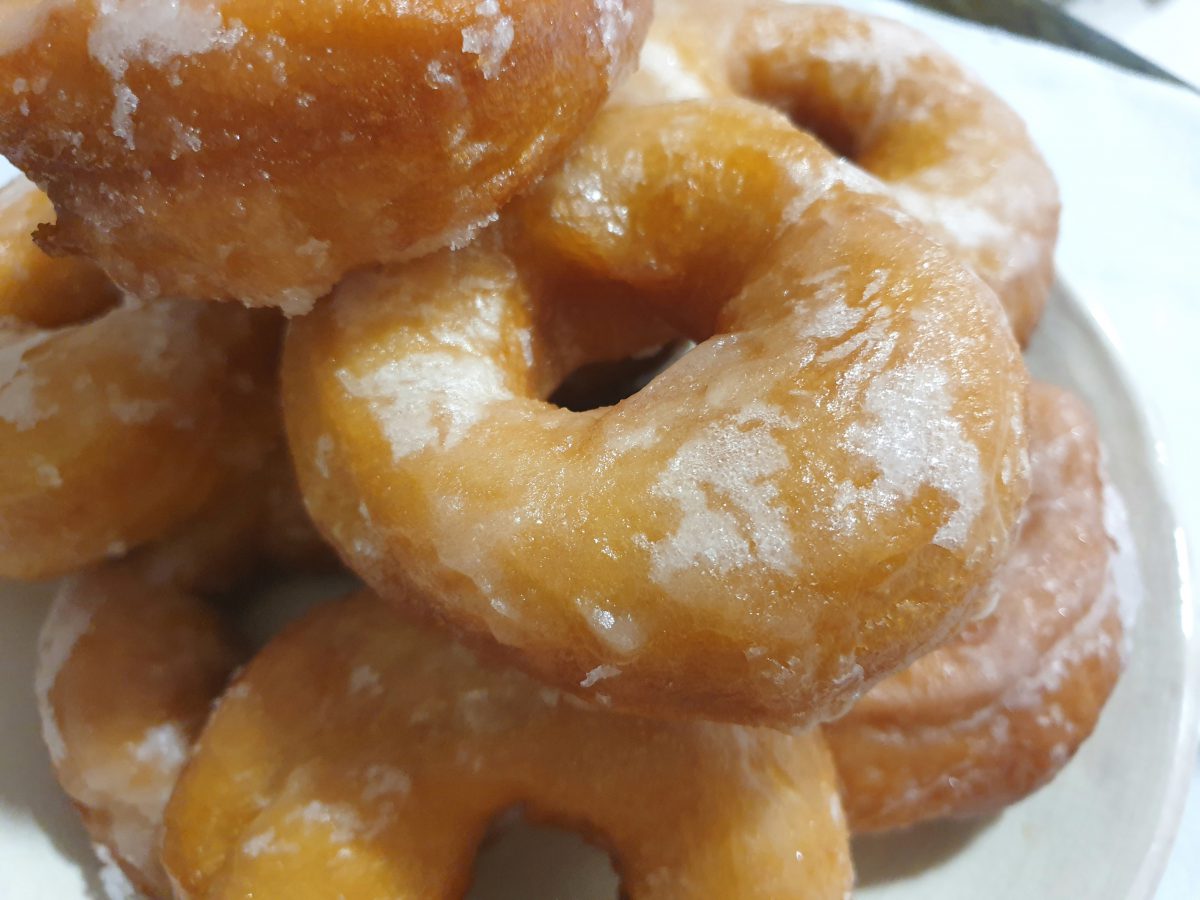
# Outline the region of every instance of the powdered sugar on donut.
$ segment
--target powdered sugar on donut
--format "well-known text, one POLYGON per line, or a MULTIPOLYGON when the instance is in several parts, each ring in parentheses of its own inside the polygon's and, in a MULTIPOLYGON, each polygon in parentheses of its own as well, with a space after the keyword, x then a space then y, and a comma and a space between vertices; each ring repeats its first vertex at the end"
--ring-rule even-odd
POLYGON ((491 80, 498 76, 514 39, 514 27, 512 18, 502 12, 499 0, 483 0, 475 6, 476 23, 463 29, 462 38, 462 51, 468 53, 475 54, 478 58, 480 70, 486 79, 491 80))
POLYGON ((1110 562, 1112 579, 1115 587, 1119 613, 1125 634, 1126 652, 1130 649, 1133 630, 1136 624, 1140 607, 1144 599, 1144 586, 1140 573, 1140 560, 1130 521, 1127 507, 1121 494, 1107 477, 1106 466, 1102 464, 1104 487, 1104 523, 1106 532, 1114 542, 1115 551, 1110 562))
POLYGON ((67 582, 55 598, 39 636, 38 657, 34 688, 39 708, 43 738, 49 750, 52 761, 58 763, 66 756, 66 746, 50 696, 60 672, 70 658, 78 641, 89 631, 96 608, 95 598, 83 597, 71 582, 67 582))
POLYGON ((144 62, 159 68, 176 59, 234 46, 245 33, 241 25, 226 26, 220 11, 220 3, 206 3, 193 0, 99 0, 96 15, 87 39, 90 55, 107 70, 114 83, 113 133, 131 149, 136 148, 132 119, 140 101, 124 81, 130 62, 144 62))
POLYGON ((485 419, 491 405, 513 397, 506 384, 503 371, 490 361, 476 356, 464 356, 447 352, 416 353, 387 363, 362 377, 341 369, 337 376, 349 394, 367 401, 376 419, 390 443, 394 459, 399 460, 432 448, 447 450, 459 444, 473 427, 485 419))
POLYGON ((627 6, 624 0, 594 0, 597 17, 597 24, 594 32, 604 53, 608 60, 608 78, 610 84, 614 84, 633 63, 633 58, 627 58, 622 49, 629 40, 635 21, 634 13, 627 6))
POLYGON ((682 516, 673 534, 653 544, 651 552, 651 578, 658 583, 668 583, 674 575, 700 565, 722 574, 757 562, 779 573, 792 572, 795 562, 787 509, 780 503, 778 489, 770 479, 788 467, 789 459, 784 446, 771 432, 781 424, 781 411, 754 402, 725 421, 713 423, 678 449, 651 490, 654 495, 675 502, 682 516))
POLYGON ((27 431, 54 413, 57 408, 52 404, 44 404, 38 402, 38 380, 36 374, 27 366, 26 354, 40 346, 52 337, 52 331, 38 331, 32 333, 0 334, 0 421, 11 423, 18 431, 27 431))
POLYGON ((846 522, 857 526, 915 497, 918 490, 927 484, 949 496, 956 506, 935 535, 934 543, 952 550, 965 546, 973 525, 984 504, 985 479, 977 446, 967 437, 953 408, 954 398, 951 378, 942 365, 913 360, 876 375, 865 392, 864 409, 871 420, 853 423, 845 436, 845 448, 864 457, 879 470, 874 480, 863 488, 846 482, 839 491, 839 506, 846 522))

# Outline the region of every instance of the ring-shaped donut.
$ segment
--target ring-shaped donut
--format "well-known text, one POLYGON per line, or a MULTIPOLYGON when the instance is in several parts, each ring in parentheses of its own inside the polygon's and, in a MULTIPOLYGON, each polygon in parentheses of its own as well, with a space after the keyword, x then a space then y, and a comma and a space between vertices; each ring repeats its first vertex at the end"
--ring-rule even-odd
POLYGON ((304 507, 290 460, 283 448, 277 447, 248 471, 237 471, 215 490, 213 497, 190 519, 130 553, 126 560, 140 570, 148 583, 172 585, 208 596, 224 594, 262 574, 291 573, 329 574, 339 570, 336 556, 316 531, 304 507))
MULTIPOLYGON (((0 577, 35 579, 63 574, 157 537, 196 513, 220 482, 239 465, 259 458, 260 421, 273 403, 278 334, 276 317, 235 307, 179 301, 113 302, 111 288, 71 260, 52 260, 33 249, 34 266, 20 267, 33 245, 27 233, 34 225, 26 218, 26 241, 9 243, 10 252, 0 259, 0 272, 23 271, 18 300, 0 312, 0 577), (95 288, 99 296, 70 297, 63 286, 95 288)), ((27 184, 9 196, 0 218, 37 210, 36 190, 27 184)))
POLYGON ((414 256, 465 240, 517 192, 548 168, 588 123, 636 54, 649 20, 651 0, 437 0, 421 3, 311 1, 299 4, 197 0, 149 5, 139 0, 43 1, 5 6, 0 18, 0 151, 46 188, 58 212, 57 224, 42 231, 43 246, 91 257, 122 288, 141 297, 231 298, 301 314, 351 268, 414 256))
POLYGON ((929 38, 897 22, 837 7, 763 0, 660 0, 654 25, 643 49, 641 69, 620 96, 638 102, 737 94, 775 107, 887 184, 899 203, 963 258, 997 292, 1020 343, 1026 343, 1039 320, 1053 280, 1053 255, 1058 233, 1059 201, 1056 182, 1020 118, 1008 105, 929 38))
POLYGON ((493 820, 517 806, 531 819, 575 828, 609 851, 629 898, 843 898, 852 883, 846 827, 838 801, 836 777, 819 729, 795 738, 771 730, 693 722, 657 722, 594 709, 511 670, 486 667, 444 635, 413 628, 374 596, 362 595, 319 608, 268 645, 244 670, 219 702, 167 808, 162 857, 180 898, 287 897, 299 883, 314 897, 418 897, 427 900, 461 897, 469 886, 473 859, 493 820))
MULTIPOLYGON (((76 807, 103 863, 115 865, 138 890, 157 900, 173 896, 159 859, 163 811, 213 702, 242 656, 233 639, 214 611, 198 597, 174 585, 150 583, 136 565, 115 562, 67 579, 59 589, 40 636, 35 684, 44 737, 58 781, 76 807)), ((120 877, 109 871, 106 880, 120 877)))
POLYGON ((1016 545, 987 588, 996 610, 965 628, 956 638, 875 687, 842 719, 826 726, 838 765, 851 827, 858 832, 903 828, 933 818, 991 814, 1027 795, 1057 774, 1091 733, 1122 669, 1125 639, 1122 608, 1130 598, 1117 596, 1113 567, 1114 544, 1105 524, 1117 499, 1105 486, 1095 425, 1081 401, 1061 389, 1035 384, 1029 399, 1033 491, 1022 518, 1016 545))
POLYGON ((0 324, 11 325, 20 323, 46 329, 77 322, 117 305, 121 293, 94 264, 82 259, 56 259, 48 256, 29 238, 40 222, 54 221, 54 211, 48 197, 19 175, 0 189, 0 324))
POLYGON ((646 714, 796 726, 836 715, 866 687, 942 639, 973 610, 966 598, 1002 557, 1026 494, 1024 366, 992 292, 851 168, 770 109, 736 101, 615 109, 602 115, 561 171, 544 181, 497 233, 462 250, 350 281, 313 315, 293 322, 285 342, 284 405, 290 444, 309 512, 348 564, 379 592, 494 646, 543 681, 646 714), (562 372, 563 346, 543 323, 587 306, 577 286, 588 280, 611 290, 610 317, 622 329, 617 303, 639 302, 703 343, 615 408, 575 413, 544 403, 562 372))
MULTIPOLYGON (((120 560, 68 577, 59 588, 41 634, 35 683, 44 735, 58 782, 74 802, 106 868, 105 882, 118 877, 109 864, 115 865, 142 894, 165 900, 173 895, 158 857, 164 807, 211 706, 244 653, 227 624, 204 599, 221 599, 225 608, 244 604, 246 588, 264 572, 332 572, 333 556, 317 536, 302 507, 289 459, 277 449, 252 473, 231 478, 194 518, 120 560)), ((271 423, 278 443, 279 423, 271 423)))

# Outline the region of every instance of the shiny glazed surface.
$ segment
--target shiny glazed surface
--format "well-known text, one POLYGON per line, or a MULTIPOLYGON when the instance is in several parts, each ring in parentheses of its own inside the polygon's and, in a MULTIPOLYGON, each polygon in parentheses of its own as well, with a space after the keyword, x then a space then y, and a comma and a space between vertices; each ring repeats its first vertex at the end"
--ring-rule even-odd
POLYGON ((302 313, 352 267, 413 256, 465 241, 513 195, 552 164, 584 127, 635 57, 649 19, 650 0, 417 0, 405 3, 314 0, 282 4, 251 0, 187 0, 168 4, 136 0, 44 0, 0 9, 0 81, 13 88, 0 93, 0 152, 48 189, 59 219, 40 236, 44 246, 93 258, 123 289, 144 297, 230 298, 302 313))
POLYGON ((354 279, 312 316, 292 322, 284 351, 285 418, 303 493, 316 522, 351 567, 379 592, 494 648, 539 678, 633 712, 796 727, 839 714, 862 690, 944 637, 973 611, 967 597, 1003 555, 1026 490, 1023 366, 994 295, 864 179, 774 113, 742 100, 617 109, 603 114, 561 170, 512 210, 495 234, 467 249, 354 279), (604 308, 625 344, 602 348, 629 356, 647 336, 622 325, 632 303, 702 343, 639 393, 613 407, 575 414, 543 402, 570 366, 596 357, 601 329, 575 329, 593 345, 580 350, 545 323, 604 308))
POLYGON ((1066 765, 1093 729, 1122 669, 1127 637, 1112 569, 1114 542, 1106 528, 1106 505, 1120 500, 1106 488, 1095 424, 1081 400, 1061 389, 1035 383, 1031 392, 1031 449, 1033 493, 1023 516, 1015 547, 986 589, 995 612, 966 626, 956 638, 875 687, 844 718, 826 727, 839 766, 849 818, 855 831, 889 830, 944 816, 969 816, 998 811, 1046 783, 1066 765))
POLYGON ((654 25, 642 53, 640 70, 617 97, 624 102, 652 102, 689 97, 744 96, 776 108, 883 182, 901 206, 956 252, 998 293, 1020 343, 1026 343, 1040 319, 1050 290, 1059 214, 1058 191, 1053 176, 1016 112, 933 41, 901 23, 836 7, 763 0, 660 0, 654 25))
POLYGON ((181 897, 459 897, 467 888, 478 845, 496 816, 519 804, 528 817, 580 829, 611 852, 629 898, 842 898, 851 883, 848 843, 832 765, 819 731, 793 738, 773 731, 698 723, 665 723, 617 715, 586 705, 511 670, 485 666, 442 635, 408 626, 385 604, 366 594, 321 607, 276 639, 253 661, 221 700, 168 808, 164 859, 181 897))

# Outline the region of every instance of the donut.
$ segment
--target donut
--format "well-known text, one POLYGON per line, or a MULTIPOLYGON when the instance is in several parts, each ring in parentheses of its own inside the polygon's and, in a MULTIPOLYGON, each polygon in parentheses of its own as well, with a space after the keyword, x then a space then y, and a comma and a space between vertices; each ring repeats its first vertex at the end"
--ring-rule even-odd
POLYGON ((317 532, 304 508, 291 463, 282 447, 275 450, 250 472, 237 473, 218 488, 215 495, 193 518, 171 530, 152 543, 138 548, 127 557, 151 585, 170 585, 206 595, 222 595, 258 576, 276 573, 330 574, 338 569, 337 557, 317 532))
POLYGON ((317 0, 300 4, 197 0, 149 5, 139 0, 46 0, 7 6, 0 22, 0 151, 47 189, 59 217, 39 234, 44 248, 94 259, 120 287, 142 298, 165 296, 239 300, 302 314, 342 276, 355 267, 410 257, 468 240, 506 201, 549 167, 584 127, 634 60, 648 23, 652 0, 434 0, 422 4, 317 0))
POLYGON ((381 595, 504 656, 544 682, 641 714, 798 728, 838 714, 868 686, 943 639, 973 611, 969 596, 1001 559, 1027 493, 1023 362, 992 293, 851 167, 762 105, 736 100, 617 108, 604 112, 566 163, 472 246, 351 279, 312 315, 290 323, 282 372, 285 420, 301 487, 313 519, 347 564, 381 595), (544 402, 565 375, 586 362, 637 354, 639 307, 701 343, 639 392, 612 407, 574 413, 544 402), (546 325, 595 307, 625 342, 606 345, 586 327, 575 345, 546 325))
POLYGON ((780 0, 659 0, 657 18, 643 50, 641 71, 621 93, 623 102, 650 102, 687 97, 741 95, 777 108, 884 183, 901 206, 962 257, 997 292, 1020 343, 1027 342, 1041 316, 1053 279, 1053 255, 1058 233, 1059 197, 1054 178, 1015 111, 927 37, 897 22, 832 6, 798 5, 780 0))
POLYGON ((43 733, 58 780, 77 808, 102 861, 116 865, 106 876, 125 879, 149 897, 169 899, 172 891, 157 856, 164 808, 212 703, 241 657, 237 647, 214 612, 194 595, 174 587, 150 584, 133 565, 114 562, 66 580, 57 592, 39 642, 36 683, 43 733))
POLYGON ((1 292, 7 305, 0 309, 0 578, 37 579, 64 574, 158 536, 194 515, 233 468, 259 458, 260 421, 277 400, 278 317, 234 307, 166 300, 144 303, 116 298, 110 284, 83 262, 51 259, 35 248, 29 236, 42 203, 34 187, 25 183, 5 190, 0 214, 10 237, 23 227, 26 237, 4 242, 0 272, 9 276, 1 292))
POLYGON ((167 808, 162 858, 180 898, 287 897, 300 885, 313 897, 462 897, 469 885, 475 852, 495 819, 518 805, 531 820, 573 827, 611 853, 626 897, 637 900, 654 897, 843 898, 852 883, 847 834, 838 799, 836 777, 818 729, 796 738, 773 731, 702 723, 669 723, 624 716, 580 703, 513 670, 486 666, 442 634, 413 627, 373 596, 362 594, 318 608, 267 646, 232 684, 215 709, 167 808))
MULTIPOLYGON (((68 578, 59 589, 42 633, 36 681, 44 735, 60 784, 77 806, 110 878, 124 877, 142 893, 164 900, 172 895, 157 855, 163 808, 209 709, 242 655, 240 643, 201 597, 240 602, 250 581, 269 570, 281 573, 323 573, 333 570, 332 554, 320 540, 304 512, 289 460, 279 447, 256 472, 230 479, 194 518, 117 562, 106 563, 68 578)), ((269 426, 279 435, 278 420, 269 426)))
POLYGON ((1061 389, 1035 383, 1030 395, 1032 492, 1014 549, 987 587, 995 612, 970 624, 951 641, 875 687, 844 718, 826 726, 843 784, 848 816, 856 833, 901 828, 934 818, 975 816, 995 812, 1036 790, 1061 770, 1091 733, 1123 667, 1125 628, 1113 579, 1113 541, 1105 527, 1106 490, 1095 425, 1080 399, 1061 389))
POLYGON ((82 259, 51 259, 29 238, 38 223, 53 220, 53 208, 47 196, 19 175, 0 189, 0 324, 9 325, 21 323, 42 328, 52 328, 77 322, 117 305, 121 294, 96 266, 82 259))

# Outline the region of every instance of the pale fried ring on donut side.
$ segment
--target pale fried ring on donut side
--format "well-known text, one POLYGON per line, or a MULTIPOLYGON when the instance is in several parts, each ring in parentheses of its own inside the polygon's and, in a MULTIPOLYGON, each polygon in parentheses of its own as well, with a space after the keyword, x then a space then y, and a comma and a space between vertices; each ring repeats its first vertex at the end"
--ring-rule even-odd
POLYGON ((844 798, 853 829, 860 832, 902 828, 937 817, 990 814, 1026 796, 1057 774, 1091 733, 1122 669, 1125 630, 1113 578, 1113 541, 1106 529, 1106 494, 1095 424, 1081 401, 1063 390, 1035 383, 1029 399, 1033 490, 1015 547, 987 588, 997 604, 991 616, 968 625, 956 638, 868 693, 846 717, 826 727, 844 785, 844 798))
POLYGON ((157 899, 173 896, 159 857, 163 810, 210 708, 242 655, 216 614, 202 600, 176 587, 149 584, 134 565, 109 564, 69 579, 60 587, 41 633, 35 684, 44 736, 58 781, 76 806, 102 861, 114 863, 139 890, 157 899))
POLYGON ((0 10, 0 81, 13 88, 0 93, 0 151, 49 190, 59 221, 41 234, 45 246, 93 258, 123 289, 142 297, 233 298, 302 313, 350 268, 411 257, 466 240, 506 202, 554 163, 583 129, 635 57, 649 21, 651 0, 435 0, 419 3, 349 3, 320 0, 288 5, 241 0, 145 5, 128 2, 42 0, 0 10))
POLYGON ((617 98, 637 102, 734 94, 761 101, 788 114, 798 125, 812 130, 864 169, 884 181, 901 205, 961 256, 997 292, 1020 344, 1027 342, 1041 316, 1051 287, 1060 208, 1056 181, 1021 120, 1007 104, 927 37, 897 22, 840 8, 769 0, 660 0, 656 19, 643 50, 642 68, 617 98))
POLYGON ((350 283, 313 316, 292 323, 284 348, 285 419, 301 485, 315 521, 351 567, 387 599, 407 603, 506 654, 542 680, 641 713, 796 727, 836 715, 866 687, 942 639, 972 611, 966 594, 986 579, 1003 553, 1027 492, 1024 426, 1025 369, 992 293, 860 176, 774 112, 743 101, 616 109, 602 115, 566 165, 511 214, 502 237, 350 283), (619 284, 702 343, 639 393, 612 408, 575 414, 546 404, 559 350, 540 323, 549 311, 580 308, 546 284, 546 270, 571 266, 596 282, 619 284))
POLYGON ((195 514, 229 472, 261 458, 261 419, 272 414, 279 328, 276 316, 233 307, 177 301, 115 302, 110 284, 78 261, 46 258, 27 235, 41 206, 36 189, 26 183, 4 194, 9 205, 0 211, 10 229, 24 215, 25 239, 9 241, 0 271, 22 279, 0 322, 0 577, 35 579, 64 574, 157 537, 195 514))
POLYGON ((442 634, 413 628, 374 596, 362 595, 321 607, 278 637, 248 665, 219 702, 167 808, 163 860, 181 898, 288 897, 299 882, 311 896, 457 898, 468 889, 476 850, 496 817, 518 805, 534 820, 577 828, 611 853, 629 898, 843 898, 852 882, 847 836, 832 765, 819 731, 793 737, 766 729, 639 719, 589 707, 510 670, 486 667, 442 634))

